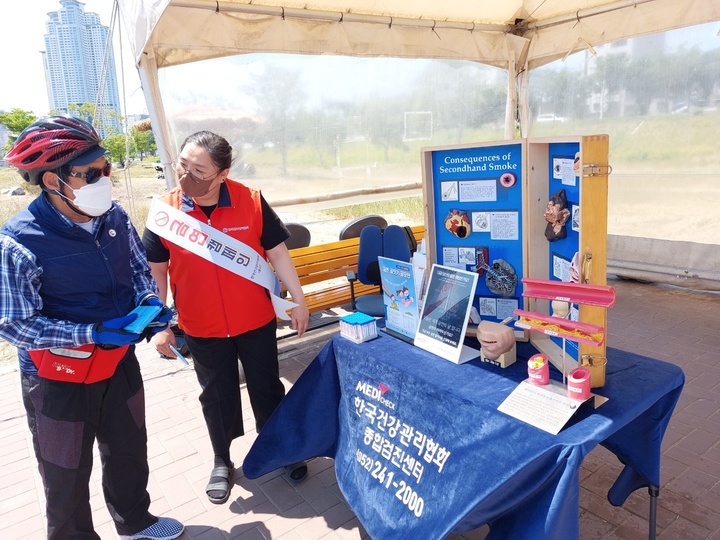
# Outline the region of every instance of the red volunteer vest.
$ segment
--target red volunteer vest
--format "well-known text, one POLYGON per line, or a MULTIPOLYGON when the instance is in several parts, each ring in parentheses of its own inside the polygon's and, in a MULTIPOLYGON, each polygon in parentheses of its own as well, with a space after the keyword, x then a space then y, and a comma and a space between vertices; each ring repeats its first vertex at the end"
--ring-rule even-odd
MULTIPOLYGON (((178 323, 180 328, 189 335, 197 337, 225 337, 238 335, 261 327, 276 318, 271 301, 265 288, 214 264, 161 237, 163 245, 170 251, 169 269, 170 285, 173 299, 178 311, 178 323)), ((186 213, 198 220, 208 224, 254 249, 260 256, 265 257, 265 252, 260 242, 262 231, 262 214, 260 192, 228 179, 225 183, 230 197, 230 206, 217 206, 209 220, 198 206, 186 213)), ((163 201, 178 209, 182 209, 182 194, 180 188, 176 188, 164 197, 163 201)))

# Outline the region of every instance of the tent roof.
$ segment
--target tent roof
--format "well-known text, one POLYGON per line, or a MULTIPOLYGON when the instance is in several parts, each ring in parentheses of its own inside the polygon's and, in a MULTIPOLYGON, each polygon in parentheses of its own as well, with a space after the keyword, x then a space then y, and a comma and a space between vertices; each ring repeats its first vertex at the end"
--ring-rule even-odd
MULTIPOLYGON (((202 60, 249 53, 286 53, 321 54, 371 57, 424 58, 473 61, 505 69, 509 72, 505 127, 506 138, 516 134, 515 113, 517 109, 522 135, 526 136, 528 123, 527 78, 529 70, 576 52, 617 40, 720 20, 720 0, 476 0, 472 1, 398 0, 116 0, 136 60, 162 163, 169 163, 172 155, 170 130, 160 92, 159 69, 202 60), (514 92, 516 80, 520 90, 514 92)), ((168 186, 173 185, 174 171, 166 167, 168 186)))
POLYGON ((424 0, 210 0, 118 0, 137 63, 141 63, 143 56, 151 55, 158 68, 218 57, 255 52, 263 52, 465 59, 505 68, 526 66, 531 69, 580 50, 613 41, 720 19, 720 0, 478 0, 471 2, 424 0))

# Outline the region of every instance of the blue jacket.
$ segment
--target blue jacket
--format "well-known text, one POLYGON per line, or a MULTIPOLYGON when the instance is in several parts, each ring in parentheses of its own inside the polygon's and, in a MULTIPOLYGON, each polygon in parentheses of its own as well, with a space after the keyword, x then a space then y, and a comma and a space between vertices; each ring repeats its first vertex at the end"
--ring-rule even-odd
MULTIPOLYGON (((100 217, 101 223, 94 237, 83 228, 67 225, 43 195, 35 199, 29 206, 5 223, 2 232, 13 238, 36 256, 38 265, 42 268, 40 295, 44 304, 40 313, 46 317, 78 323, 89 324, 123 316, 135 307, 135 293, 133 287, 130 246, 125 214, 114 204, 109 212, 100 217)), ((25 349, 18 349, 21 370, 25 372, 37 372, 25 349)))

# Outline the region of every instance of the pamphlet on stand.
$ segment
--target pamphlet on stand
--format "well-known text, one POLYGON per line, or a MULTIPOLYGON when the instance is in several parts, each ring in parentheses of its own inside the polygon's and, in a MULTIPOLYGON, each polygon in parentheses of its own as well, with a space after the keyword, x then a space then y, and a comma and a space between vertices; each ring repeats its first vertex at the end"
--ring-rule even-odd
POLYGON ((386 317, 385 328, 388 334, 410 341, 414 339, 418 323, 418 300, 412 263, 405 262, 385 257, 379 255, 378 259, 386 317))
POLYGON ((478 278, 477 272, 471 272, 454 268, 433 264, 424 298, 424 303, 414 342, 415 345, 455 363, 460 364, 479 357, 481 352, 463 344, 478 278))

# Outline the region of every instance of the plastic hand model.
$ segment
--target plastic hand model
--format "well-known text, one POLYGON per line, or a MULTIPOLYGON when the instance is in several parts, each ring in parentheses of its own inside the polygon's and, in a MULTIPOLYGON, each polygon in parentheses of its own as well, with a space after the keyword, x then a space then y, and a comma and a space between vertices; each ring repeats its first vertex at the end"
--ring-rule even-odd
POLYGON ((137 314, 128 314, 128 315, 102 322, 97 323, 93 326, 92 333, 93 341, 98 345, 105 348, 114 347, 120 347, 140 342, 143 338, 142 334, 127 331, 123 329, 137 318, 137 314))
POLYGON ((491 360, 496 360, 503 354, 511 350, 515 342, 515 338, 513 329, 503 324, 486 321, 481 321, 478 326, 476 336, 481 346, 485 357, 491 360))

